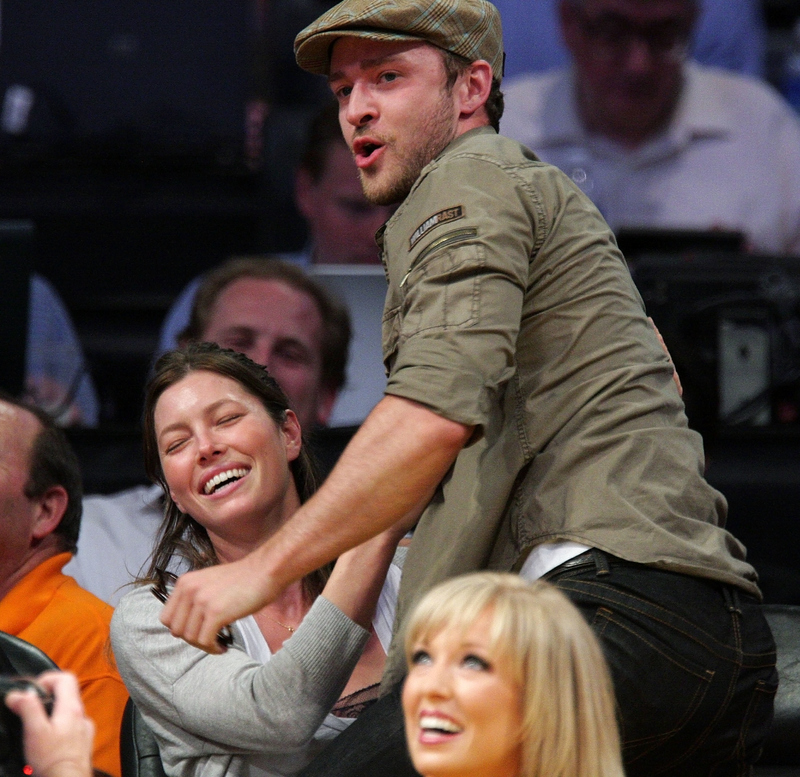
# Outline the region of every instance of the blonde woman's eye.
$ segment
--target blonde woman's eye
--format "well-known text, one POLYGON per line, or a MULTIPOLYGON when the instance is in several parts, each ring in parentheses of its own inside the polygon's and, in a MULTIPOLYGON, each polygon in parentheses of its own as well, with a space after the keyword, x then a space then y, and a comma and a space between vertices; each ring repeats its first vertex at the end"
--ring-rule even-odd
POLYGON ((417 650, 413 652, 411 659, 411 664, 415 666, 422 665, 429 665, 431 662, 431 658, 428 652, 421 650, 417 650))
POLYGON ((485 660, 473 654, 465 656, 462 663, 466 668, 482 671, 490 670, 490 664, 485 660))

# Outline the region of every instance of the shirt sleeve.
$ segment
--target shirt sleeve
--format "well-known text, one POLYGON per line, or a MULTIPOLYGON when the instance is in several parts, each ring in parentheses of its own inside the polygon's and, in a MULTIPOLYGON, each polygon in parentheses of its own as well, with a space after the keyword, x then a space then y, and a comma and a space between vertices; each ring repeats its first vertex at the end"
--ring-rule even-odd
POLYGON ((540 199, 528 185, 491 160, 467 155, 449 160, 426 177, 412 193, 413 205, 393 229, 406 244, 435 214, 460 208, 461 217, 430 229, 408 254, 408 271, 399 288, 403 299, 392 320, 383 322, 391 330, 385 338, 390 366, 387 393, 420 402, 444 417, 468 425, 480 426, 486 422, 493 406, 515 369, 514 355, 536 231, 532 226, 540 199))

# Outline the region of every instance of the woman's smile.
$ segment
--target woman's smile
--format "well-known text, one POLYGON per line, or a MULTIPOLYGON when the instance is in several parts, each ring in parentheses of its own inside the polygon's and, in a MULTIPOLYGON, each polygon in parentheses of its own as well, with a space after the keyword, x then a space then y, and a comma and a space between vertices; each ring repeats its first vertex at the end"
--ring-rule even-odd
POLYGON ((201 492, 207 496, 227 494, 231 489, 229 487, 240 481, 249 474, 250 469, 246 467, 226 466, 221 471, 216 474, 212 472, 206 473, 201 482, 202 483, 201 492))

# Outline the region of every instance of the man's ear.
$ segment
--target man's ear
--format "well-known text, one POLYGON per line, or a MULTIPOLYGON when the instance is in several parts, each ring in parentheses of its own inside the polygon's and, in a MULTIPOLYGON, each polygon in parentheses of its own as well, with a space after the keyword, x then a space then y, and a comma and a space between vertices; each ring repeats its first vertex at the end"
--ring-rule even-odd
POLYGON ((33 539, 40 540, 53 533, 60 523, 67 508, 69 499, 66 489, 59 485, 53 485, 43 495, 32 500, 36 503, 36 514, 32 530, 33 539))
POLYGON ((491 92, 492 80, 492 67, 486 60, 478 60, 471 63, 468 69, 460 76, 457 91, 459 103, 458 107, 462 118, 471 117, 485 105, 491 92))

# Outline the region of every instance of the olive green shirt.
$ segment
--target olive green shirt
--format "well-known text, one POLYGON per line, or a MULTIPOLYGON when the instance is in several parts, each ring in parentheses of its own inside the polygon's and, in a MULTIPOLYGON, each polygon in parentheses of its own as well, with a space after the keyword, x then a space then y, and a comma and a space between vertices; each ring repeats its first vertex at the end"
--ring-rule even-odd
MULTIPOLYGON (((593 204, 561 171, 538 160, 532 152, 486 127, 461 135, 427 166, 380 236, 389 285, 383 323, 383 347, 388 376, 387 393, 419 402, 441 416, 477 428, 470 444, 463 449, 419 522, 404 569, 396 631, 417 597, 445 578, 482 568, 518 571, 531 548, 542 542, 572 540, 634 562, 731 583, 759 597, 756 572, 745 561, 745 548, 723 528, 727 502, 703 478, 704 459, 700 435, 689 429, 670 363, 657 338, 612 233, 593 204)), ((385 684, 401 678, 403 671, 402 645, 395 639, 385 684)))

